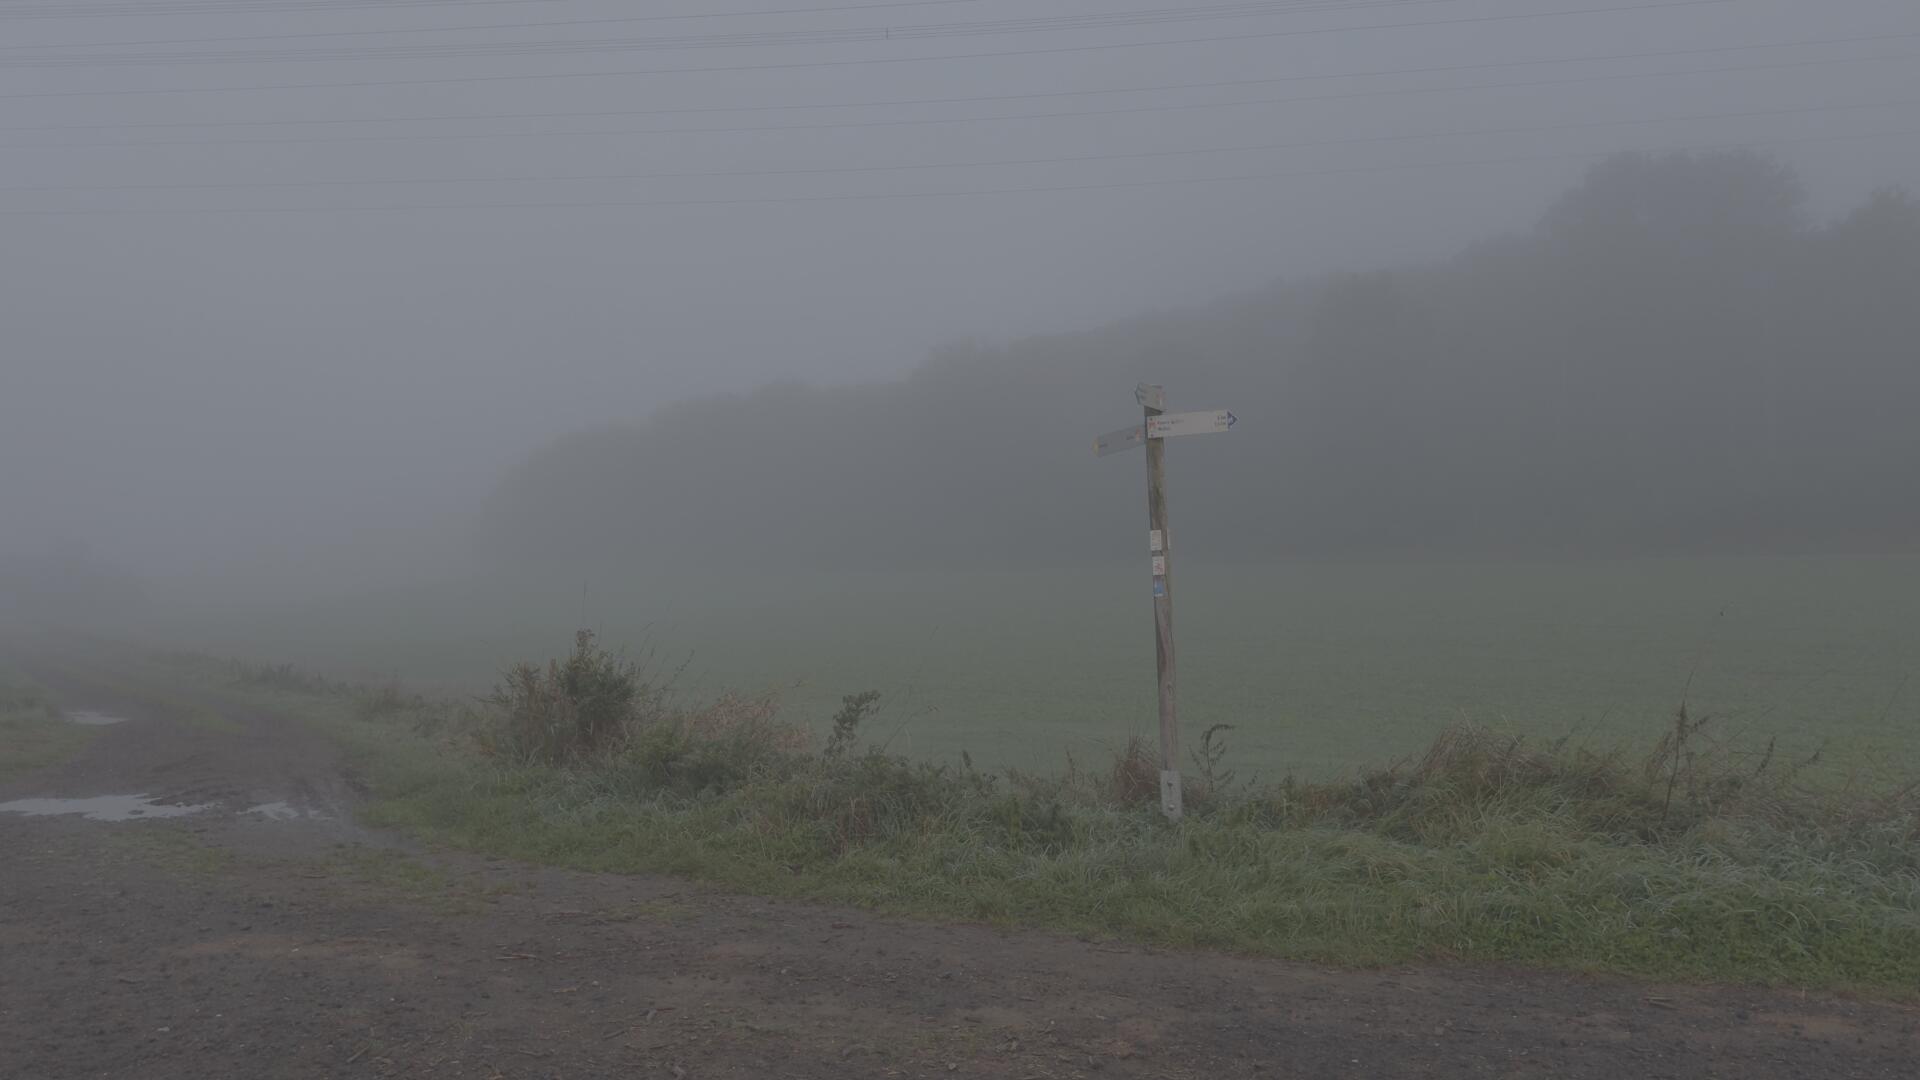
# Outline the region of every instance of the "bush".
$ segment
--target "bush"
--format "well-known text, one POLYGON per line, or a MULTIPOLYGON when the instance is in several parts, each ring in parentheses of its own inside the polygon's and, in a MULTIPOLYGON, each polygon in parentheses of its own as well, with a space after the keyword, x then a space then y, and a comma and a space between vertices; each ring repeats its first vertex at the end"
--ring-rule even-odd
POLYGON ((564 661, 550 661, 545 668, 526 662, 509 668, 486 701, 499 710, 499 723, 483 737, 483 749, 525 762, 557 764, 608 756, 623 749, 636 729, 660 718, 664 711, 664 690, 645 679, 638 666, 596 646, 592 632, 583 629, 576 634, 574 650, 564 661))

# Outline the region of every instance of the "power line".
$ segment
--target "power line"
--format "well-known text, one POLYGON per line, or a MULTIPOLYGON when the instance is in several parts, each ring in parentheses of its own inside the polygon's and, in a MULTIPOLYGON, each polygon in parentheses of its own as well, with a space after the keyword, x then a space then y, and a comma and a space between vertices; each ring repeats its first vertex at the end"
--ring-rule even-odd
MULTIPOLYGON (((785 8, 704 13, 666 14, 508 23, 489 23, 379 30, 329 31, 227 36, 214 38, 185 38, 73 43, 61 45, 0 46, 0 51, 57 48, 106 48, 185 44, 209 44, 231 42, 324 39, 472 32, 635 23, 863 12, 867 11, 979 3, 981 0, 887 0, 883 2, 799 8, 785 8)), ((0 12, 0 21, 9 17, 0 12)))
POLYGON ((1216 154, 1247 153, 1495 135, 1528 134, 1707 120, 1746 119, 1920 105, 1918 99, 1595 121, 1515 126, 1180 149, 997 160, 791 169, 664 171, 571 176, 454 177, 266 182, 225 182, 80 186, 0 186, 0 192, 99 192, 167 190, 213 190, 486 183, 572 183, 664 179, 829 175, 1042 165, 1181 157, 1216 154))
MULTIPOLYGON (((1411 74, 1452 73, 1473 70, 1740 52, 1811 45, 1855 44, 1920 38, 1920 32, 1742 46, 1728 46, 1577 57, 1315 75, 1296 75, 1099 89, 837 103, 691 107, 629 110, 568 110, 532 113, 464 113, 401 117, 349 118, 308 118, 288 120, 31 125, 0 127, 0 133, 253 127, 295 127, 489 120, 568 119, 937 105, 1191 90, 1411 74)), ((1375 90, 1295 98, 1259 99, 1252 103, 1302 102, 1454 92, 1485 89, 1563 85, 1689 75, 1787 69, 1912 59, 1916 54, 1902 53, 1645 72, 1618 73, 1520 82, 1475 83, 1447 87, 1375 90)), ((1174 108, 1202 108, 1241 104, 1245 101, 1170 106, 1174 108)), ((175 144, 133 142, 77 145, 139 146, 175 144)), ((929 124, 986 118, 962 118, 927 118, 929 124)), ((777 128, 725 128, 716 130, 783 130, 794 125, 777 128)), ((659 134, 703 129, 662 129, 659 134)), ((1073 113, 1044 113, 1035 116, 1067 116, 1073 113)), ((499 137, 544 133, 502 133, 499 137)), ((620 134, 585 132, 575 134, 620 134)))
MULTIPOLYGON (((1330 101, 1432 94, 1453 91, 1556 85, 1653 77, 1657 75, 1636 73, 1514 83, 1491 83, 1448 88, 1428 88, 1357 91, 1323 95, 1244 98, 1232 101, 1149 105, 966 117, 891 119, 794 124, 633 129, 606 131, 559 131, 321 136, 287 136, 256 138, 149 140, 130 142, 52 142, 7 144, 0 149, 80 149, 228 145, 265 145, 394 142, 410 143, 538 138, 584 138, 781 132, 1037 120, 1192 111, 1274 104, 1303 104, 1330 101)), ((1787 65, 1735 66, 1716 70, 1762 70, 1783 66, 1810 66, 1828 60, 1787 65)), ((1871 59, 1908 59, 1911 55, 1896 57, 1876 57, 1871 59)), ((1692 74, 1697 72, 1659 73, 1664 74, 1692 74)))
MULTIPOLYGON (((429 211, 670 208, 881 201, 1137 189, 1264 180, 1402 172, 1446 168, 1535 163, 1603 158, 1623 151, 1611 150, 1328 169, 1246 173, 1198 177, 1060 185, 813 196, 778 196, 714 199, 614 200, 585 202, 441 203, 377 206, 229 207, 190 209, 168 209, 0 210, 0 217, 147 217, 281 214, 384 213, 429 211)), ((1920 138, 1920 129, 1750 140, 1735 143, 1675 145, 1626 152, 1700 152, 1884 138, 1920 138)))
MULTIPOLYGON (((686 14, 661 14, 580 19, 545 20, 513 23, 485 23, 383 30, 325 31, 188 38, 11 46, 0 46, 0 52, 62 48, 105 49, 109 48, 258 41, 304 40, 478 32, 734 18, 845 13, 975 3, 980 0, 891 0, 877 3, 686 14)), ((1337 0, 1320 0, 1331 7, 1337 0)))
POLYGON ((543 3, 547 0, 287 0, 277 3, 260 0, 201 0, 169 5, 138 3, 86 5, 64 3, 42 7, 23 5, 9 10, 0 7, 0 20, 56 20, 105 17, 114 18, 180 15, 301 13, 374 8, 418 8, 502 6, 512 4, 543 3))
POLYGON ((543 41, 426 43, 319 50, 188 52, 107 55, 79 54, 8 58, 3 66, 14 69, 336 61, 375 61, 564 55, 607 52, 672 51, 886 42, 1115 28, 1251 18, 1280 14, 1450 3, 1455 0, 1267 0, 1203 8, 1176 8, 899 27, 879 26, 781 31, 735 32, 661 38, 593 38, 543 41))
POLYGON ((380 88, 400 86, 457 85, 598 78, 850 67, 1071 54, 1373 31, 1469 25, 1587 15, 1662 11, 1748 2, 1744 0, 1667 0, 1623 5, 1357 26, 1273 31, 1160 40, 924 56, 788 62, 783 63, 557 73, 438 77, 421 79, 359 80, 319 83, 252 84, 242 86, 34 92, 0 95, 0 100, 28 100, 83 97, 107 97, 218 93, 249 93, 276 90, 380 88))

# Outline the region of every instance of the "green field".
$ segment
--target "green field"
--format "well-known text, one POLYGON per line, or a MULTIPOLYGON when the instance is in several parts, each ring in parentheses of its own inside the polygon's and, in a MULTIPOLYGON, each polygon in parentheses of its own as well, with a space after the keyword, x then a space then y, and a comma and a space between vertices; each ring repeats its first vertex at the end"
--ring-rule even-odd
MULTIPOLYGON (((1453 719, 1598 744, 1644 737, 1666 724, 1691 679, 1691 708, 1802 753, 1825 746, 1832 761, 1912 769, 1920 757, 1920 611, 1920 558, 1833 558, 1547 564, 1180 566, 1176 582, 1184 725, 1191 738, 1210 724, 1233 724, 1232 761, 1243 773, 1326 775, 1416 752, 1453 719)), ((480 580, 363 594, 243 618, 229 607, 169 617, 146 632, 156 643, 307 666, 354 678, 397 676, 433 689, 483 689, 502 662, 560 654, 583 617, 608 643, 651 656, 693 698, 728 688, 779 693, 790 715, 821 722, 845 694, 872 687, 886 694, 887 710, 873 730, 897 751, 949 759, 965 749, 985 766, 1057 767, 1069 752, 1089 759, 1154 726, 1152 643, 1145 573, 1118 567, 1059 571, 922 573, 593 575, 537 584, 480 580)))
MULTIPOLYGON (((1180 824, 1161 817, 1151 758, 1110 750, 1151 723, 1144 603, 1114 600, 1121 574, 848 575, 774 581, 696 579, 587 590, 588 617, 612 641, 651 642, 663 667, 693 651, 678 684, 690 707, 637 692, 617 659, 582 648, 551 681, 536 676, 484 710, 268 667, 70 639, 60 678, 160 708, 240 706, 311 725, 339 740, 365 797, 357 819, 435 844, 594 872, 677 874, 753 893, 1342 964, 1478 961, 1689 980, 1830 988, 1911 998, 1920 975, 1916 703, 1905 692, 1913 658, 1914 564, 1887 560, 1602 566, 1202 568, 1181 578, 1191 724, 1239 723, 1226 765, 1247 785, 1196 767, 1180 824), (820 727, 841 692, 873 685, 899 699, 891 714, 862 719, 850 705, 836 740, 807 741, 750 704, 698 705, 706 693, 784 684, 788 715, 820 727), (1694 721, 1672 742, 1658 737, 1684 692, 1694 721), (1544 752, 1485 725, 1583 744, 1544 752), (929 767, 965 749, 986 769, 929 767)), ((397 669, 445 687, 485 685, 494 661, 564 652, 582 600, 558 587, 509 589, 494 581, 355 597, 257 620, 174 611, 155 639, 217 655, 285 656, 349 679, 397 669)))

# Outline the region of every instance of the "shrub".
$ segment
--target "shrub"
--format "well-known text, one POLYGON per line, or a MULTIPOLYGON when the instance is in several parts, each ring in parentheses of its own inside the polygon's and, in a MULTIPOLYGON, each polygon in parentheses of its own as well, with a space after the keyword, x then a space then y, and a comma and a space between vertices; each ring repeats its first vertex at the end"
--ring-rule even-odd
POLYGON ((576 635, 574 650, 564 661, 552 660, 544 667, 524 662, 509 668, 486 700, 499 711, 499 722, 483 736, 483 749, 523 761, 557 764, 609 755, 622 750, 637 727, 659 718, 664 711, 665 691, 648 681, 635 663, 621 659, 595 644, 593 632, 581 629, 576 635))

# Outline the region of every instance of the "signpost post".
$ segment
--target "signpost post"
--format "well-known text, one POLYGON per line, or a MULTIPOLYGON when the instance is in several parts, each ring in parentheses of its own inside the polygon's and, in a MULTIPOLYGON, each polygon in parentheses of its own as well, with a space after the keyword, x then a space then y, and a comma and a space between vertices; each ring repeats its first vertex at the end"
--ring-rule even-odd
POLYGON ((1143 424, 1102 435, 1095 442, 1096 455, 1104 456, 1145 444, 1148 482, 1149 540, 1156 649, 1160 759, 1160 785, 1162 810, 1171 819, 1179 819, 1184 812, 1178 758, 1178 724, 1170 568, 1171 555, 1165 492, 1164 463, 1166 438, 1224 432, 1238 422, 1230 411, 1167 413, 1164 389, 1144 382, 1136 388, 1136 400, 1144 410, 1143 424))

